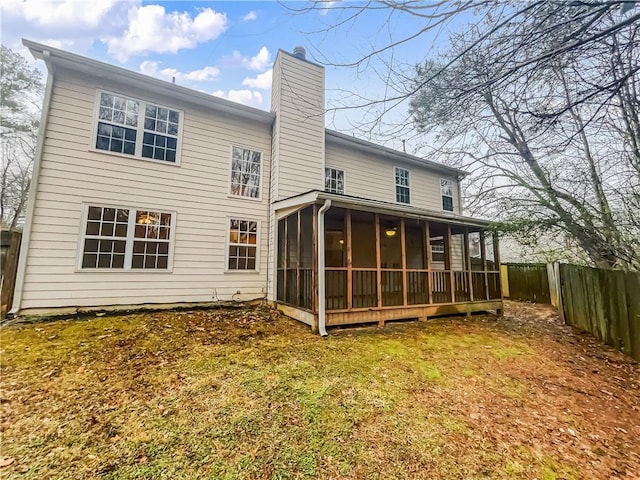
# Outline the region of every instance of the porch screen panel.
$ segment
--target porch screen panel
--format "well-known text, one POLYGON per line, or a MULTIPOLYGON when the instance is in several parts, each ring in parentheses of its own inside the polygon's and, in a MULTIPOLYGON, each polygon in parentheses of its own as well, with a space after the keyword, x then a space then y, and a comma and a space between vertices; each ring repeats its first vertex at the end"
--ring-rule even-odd
POLYGON ((325 216, 325 303, 327 310, 346 309, 348 305, 347 298, 347 279, 346 250, 347 246, 346 229, 346 210, 341 208, 333 208, 328 210, 325 216))
POLYGON ((285 268, 286 246, 285 219, 278 220, 278 239, 277 262, 277 288, 276 297, 278 301, 285 302, 285 268))
POLYGON ((345 216, 345 209, 335 208, 328 211, 325 215, 325 267, 346 267, 346 239, 345 216))
POLYGON ((381 269, 402 269, 402 253, 400 225, 399 219, 394 218, 381 217, 380 223, 381 253, 381 269))
POLYGON ((373 213, 353 211, 352 214, 352 262, 354 268, 365 268, 376 269, 376 245, 375 216, 373 213))
POLYGON ((378 302, 376 243, 375 218, 374 213, 355 211, 351 211, 351 218, 352 226, 351 230, 352 266, 352 308, 365 308, 376 307, 378 302))
POLYGON ((425 250, 424 246, 425 238, 422 227, 419 225, 410 225, 408 220, 405 228, 406 238, 406 253, 407 269, 426 269, 425 254, 425 250))
POLYGON ((304 308, 311 309, 313 306, 313 260, 314 256, 313 233, 313 207, 307 207, 300 212, 300 258, 298 298, 298 305, 304 308))
POLYGON ((285 280, 286 284, 285 293, 285 301, 292 305, 298 305, 298 275, 297 273, 299 257, 298 230, 298 213, 290 215, 286 220, 287 221, 286 230, 286 267, 285 280))
POLYGON ((452 227, 451 251, 452 263, 452 273, 454 277, 454 302, 466 302, 471 300, 471 289, 465 261, 465 254, 466 247, 464 241, 464 234, 460 231, 462 227, 452 227))
POLYGON ((383 306, 395 306, 404 304, 402 259, 402 244, 403 240, 400 225, 400 219, 396 217, 388 217, 382 216, 380 217, 381 283, 382 290, 381 294, 383 306))

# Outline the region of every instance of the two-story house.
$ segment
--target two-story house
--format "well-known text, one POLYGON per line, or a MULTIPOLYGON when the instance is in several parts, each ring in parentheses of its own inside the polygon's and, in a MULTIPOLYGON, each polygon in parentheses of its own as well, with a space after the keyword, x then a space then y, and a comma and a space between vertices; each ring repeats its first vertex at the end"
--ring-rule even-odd
POLYGON ((326 326, 428 316, 502 308, 496 241, 486 230, 489 222, 462 216, 459 183, 465 172, 324 128, 324 68, 305 59, 304 50, 296 47, 293 54, 280 51, 274 63, 271 112, 259 110, 57 49, 24 40, 34 56, 47 64, 48 79, 14 300, 14 314, 35 314, 111 308, 156 307, 264 299, 323 333, 326 326))

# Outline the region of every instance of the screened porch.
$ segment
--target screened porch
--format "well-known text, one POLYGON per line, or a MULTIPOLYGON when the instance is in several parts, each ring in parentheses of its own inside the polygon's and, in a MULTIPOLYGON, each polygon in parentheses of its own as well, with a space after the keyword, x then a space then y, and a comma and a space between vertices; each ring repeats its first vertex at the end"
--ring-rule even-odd
POLYGON ((501 312, 502 308, 499 268, 498 239, 487 230, 487 221, 464 222, 413 215, 405 215, 338 206, 329 208, 324 215, 324 242, 319 242, 318 231, 319 204, 312 204, 285 214, 278 221, 277 280, 277 300, 279 307, 287 314, 316 327, 320 303, 324 301, 326 326, 372 322, 383 323, 388 320, 413 318, 491 310, 501 312), (318 244, 324 243, 324 299, 319 299, 318 244))

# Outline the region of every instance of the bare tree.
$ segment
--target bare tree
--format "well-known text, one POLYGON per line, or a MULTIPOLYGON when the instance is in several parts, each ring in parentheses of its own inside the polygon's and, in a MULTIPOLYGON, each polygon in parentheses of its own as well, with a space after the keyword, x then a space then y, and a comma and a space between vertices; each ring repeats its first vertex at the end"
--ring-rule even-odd
MULTIPOLYGON (((319 0, 300 4, 284 4, 294 14, 306 14, 331 11, 333 20, 320 29, 306 33, 322 37, 333 31, 347 31, 365 15, 374 16, 381 24, 371 30, 386 32, 381 43, 374 42, 366 46, 366 51, 351 58, 330 58, 323 52, 321 40, 311 45, 312 53, 317 60, 327 65, 366 71, 387 82, 387 88, 384 97, 365 97, 355 91, 347 92, 348 98, 338 108, 360 109, 367 106, 375 113, 373 124, 383 123, 385 114, 407 101, 424 86, 462 58, 489 43, 494 46, 494 62, 504 66, 496 76, 484 79, 482 84, 470 84, 460 94, 469 93, 488 84, 510 83, 513 78, 552 62, 559 55, 569 52, 584 52, 608 38, 640 22, 640 2, 632 0, 458 0, 427 2, 416 0, 384 0, 353 3, 319 0), (459 18, 471 18, 474 24, 481 24, 486 27, 469 43, 419 82, 406 82, 411 76, 405 65, 395 62, 394 52, 399 46, 415 46, 416 56, 414 63, 423 63, 435 54, 429 45, 459 18), (404 27, 394 29, 384 28, 393 22, 404 27), (404 28, 408 25, 418 25, 413 28, 404 28), (533 53, 530 46, 538 46, 533 53), (383 67, 376 67, 378 61, 383 67)), ((575 99, 576 103, 588 102, 601 91, 621 88, 627 77, 618 78, 584 87, 580 96, 575 99)), ((549 116, 563 111, 548 111, 549 116)))
MULTIPOLYGON (((477 213, 489 213, 503 221, 502 228, 524 237, 565 236, 571 244, 582 250, 594 265, 640 268, 638 193, 640 189, 640 175, 636 167, 639 159, 636 148, 639 105, 637 95, 638 77, 624 72, 638 72, 637 28, 618 32, 582 54, 576 51, 559 54, 551 61, 511 77, 512 83, 491 82, 510 66, 494 62, 499 44, 485 43, 484 48, 469 51, 468 44, 476 41, 473 35, 459 35, 453 40, 451 55, 459 58, 435 79, 432 72, 441 68, 431 62, 417 69, 416 82, 421 87, 411 101, 411 109, 416 124, 421 131, 438 131, 440 135, 439 153, 450 161, 461 163, 473 172, 470 192, 473 200, 470 206, 477 213), (595 84, 605 77, 626 79, 613 87, 601 90, 588 101, 584 98, 585 85, 595 84), (472 92, 467 85, 478 85, 472 92), (425 84, 423 78, 432 78, 425 84)), ((528 46, 526 54, 534 53, 545 45, 528 46)))
POLYGON ((0 137, 2 141, 2 177, 0 181, 0 211, 3 227, 12 230, 19 226, 23 218, 31 180, 43 90, 41 75, 37 69, 30 68, 25 59, 3 45, 0 51, 0 137))

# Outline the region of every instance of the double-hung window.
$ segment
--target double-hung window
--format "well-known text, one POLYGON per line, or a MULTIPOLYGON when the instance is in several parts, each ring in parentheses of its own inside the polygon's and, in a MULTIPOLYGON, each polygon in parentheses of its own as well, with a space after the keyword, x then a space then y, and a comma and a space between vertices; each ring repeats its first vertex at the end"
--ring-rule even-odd
POLYGON ((325 191, 332 193, 344 194, 344 171, 342 170, 331 168, 325 168, 325 191))
POLYGON ((442 206, 443 210, 450 211, 454 211, 453 200, 453 182, 448 179, 440 179, 441 192, 442 202, 442 206))
POLYGON ((258 239, 258 222, 244 219, 232 218, 229 222, 228 247, 228 264, 227 266, 229 271, 254 271, 258 270, 258 253, 257 249, 258 239))
POLYGON ((395 174, 396 198, 396 202, 401 203, 409 204, 410 202, 409 172, 409 170, 398 167, 394 167, 395 174))
POLYGON ((143 158, 156 160, 175 164, 178 160, 179 133, 182 120, 182 112, 151 103, 107 92, 99 92, 99 105, 95 139, 95 149, 143 158))
POLYGON ((95 206, 87 206, 82 242, 82 255, 79 262, 82 270, 102 269, 125 270, 170 270, 170 259, 174 225, 175 213, 142 209, 95 206))
POLYGON ((261 194, 262 153, 260 152, 236 146, 232 146, 230 184, 230 194, 236 196, 259 199, 261 194))

